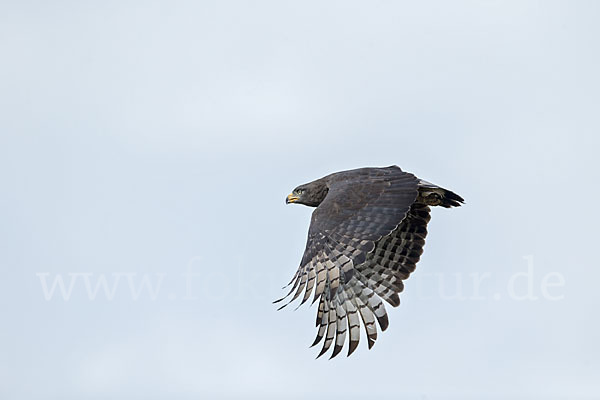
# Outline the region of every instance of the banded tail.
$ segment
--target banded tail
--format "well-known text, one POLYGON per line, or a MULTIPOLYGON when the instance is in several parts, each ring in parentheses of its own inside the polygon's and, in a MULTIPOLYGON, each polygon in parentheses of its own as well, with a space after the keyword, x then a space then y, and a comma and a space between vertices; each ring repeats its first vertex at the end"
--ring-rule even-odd
POLYGON ((441 206, 445 208, 457 207, 464 203, 464 199, 462 197, 451 191, 440 187, 424 180, 419 180, 418 187, 419 192, 418 194, 417 201, 431 206, 441 206))

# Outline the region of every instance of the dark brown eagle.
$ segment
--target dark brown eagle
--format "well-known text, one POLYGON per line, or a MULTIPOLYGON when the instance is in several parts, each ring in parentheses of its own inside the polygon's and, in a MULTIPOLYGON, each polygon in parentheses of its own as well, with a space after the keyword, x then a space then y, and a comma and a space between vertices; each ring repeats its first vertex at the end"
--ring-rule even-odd
POLYGON ((305 251, 298 270, 288 285, 293 285, 287 296, 275 302, 282 301, 293 293, 293 297, 281 309, 304 293, 300 305, 307 301, 314 289, 313 303, 319 299, 316 323, 318 331, 313 347, 325 337, 323 348, 317 358, 324 354, 336 339, 331 359, 342 351, 347 334, 349 338, 348 357, 358 346, 360 335, 360 319, 364 325, 369 349, 373 346, 377 337, 376 321, 383 332, 388 326, 388 319, 383 300, 395 307, 400 304, 398 293, 403 292, 404 282, 415 269, 423 251, 430 214, 430 206, 455 207, 465 202, 459 195, 418 178, 396 166, 384 168, 364 168, 334 173, 309 183, 298 186, 286 199, 286 203, 298 203, 316 208, 312 214, 305 251))

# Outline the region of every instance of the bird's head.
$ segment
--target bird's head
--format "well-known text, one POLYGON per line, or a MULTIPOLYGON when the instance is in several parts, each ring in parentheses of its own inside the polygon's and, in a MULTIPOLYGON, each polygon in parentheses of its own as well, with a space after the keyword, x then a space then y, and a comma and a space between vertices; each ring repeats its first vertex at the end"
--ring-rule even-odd
POLYGON ((315 181, 310 183, 301 185, 295 188, 286 198, 286 204, 293 203, 301 204, 313 207, 317 207, 323 200, 327 194, 328 189, 325 183, 320 181, 315 181))

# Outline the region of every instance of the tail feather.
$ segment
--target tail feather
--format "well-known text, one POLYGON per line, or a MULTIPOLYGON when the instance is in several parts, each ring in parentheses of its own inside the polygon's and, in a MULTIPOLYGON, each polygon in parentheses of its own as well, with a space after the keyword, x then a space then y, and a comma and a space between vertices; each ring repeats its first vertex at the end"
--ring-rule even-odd
POLYGON ((419 183, 419 192, 418 201, 431 206, 440 206, 446 208, 457 207, 464 204, 464 199, 457 194, 449 190, 445 189, 426 181, 421 180, 419 183))

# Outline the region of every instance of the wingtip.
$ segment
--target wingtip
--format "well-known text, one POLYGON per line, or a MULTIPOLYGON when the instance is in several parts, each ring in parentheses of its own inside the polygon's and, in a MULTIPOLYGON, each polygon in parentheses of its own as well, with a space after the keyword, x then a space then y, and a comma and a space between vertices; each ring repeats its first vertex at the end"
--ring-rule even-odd
POLYGON ((319 353, 315 359, 318 359, 319 358, 326 353, 327 349, 322 349, 320 353, 319 353))
POLYGON ((299 305, 294 309, 296 310, 302 306, 304 304, 305 304, 308 299, 308 297, 304 297, 306 298, 303 298, 299 305))
POLYGON ((329 359, 330 360, 337 356, 341 351, 343 347, 343 345, 341 346, 336 344, 334 347, 332 354, 329 359))
POLYGON ((359 342, 360 341, 350 341, 349 344, 349 348, 347 356, 348 357, 355 351, 358 346, 359 342))
POLYGON ((375 342, 376 341, 368 337, 368 348, 369 350, 374 346, 375 342))
POLYGON ((385 331, 389 326, 389 320, 387 314, 385 314, 385 315, 378 319, 381 331, 385 331))
POLYGON ((313 342, 309 347, 310 348, 311 348, 317 345, 321 340, 323 336, 321 336, 317 335, 317 336, 313 342))

